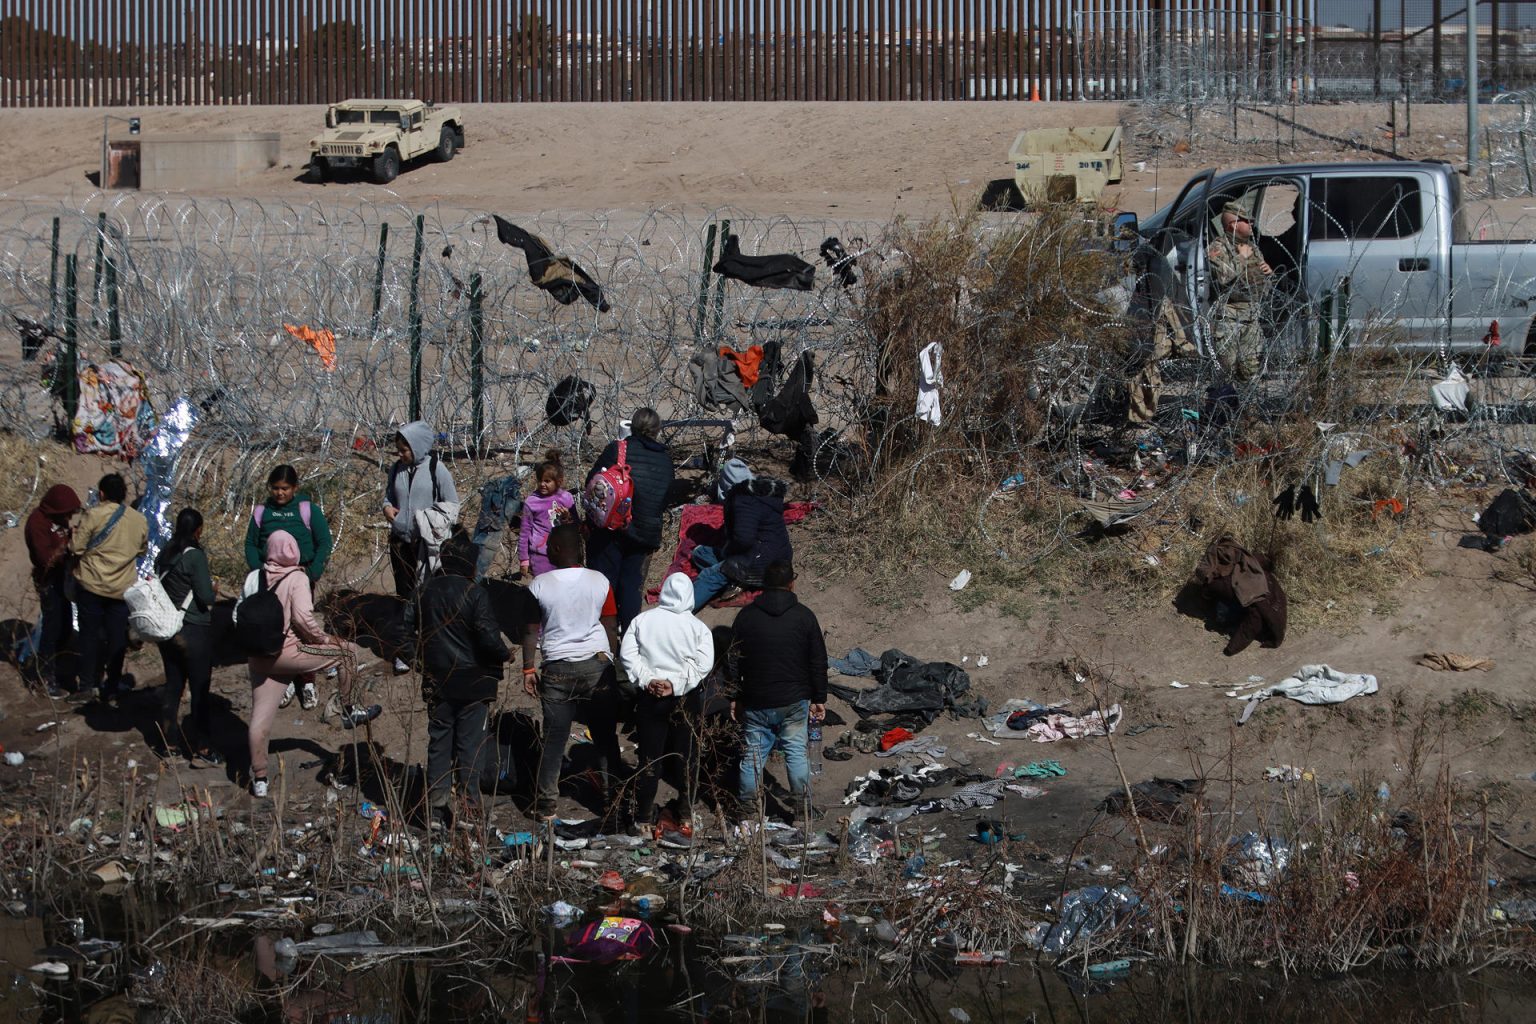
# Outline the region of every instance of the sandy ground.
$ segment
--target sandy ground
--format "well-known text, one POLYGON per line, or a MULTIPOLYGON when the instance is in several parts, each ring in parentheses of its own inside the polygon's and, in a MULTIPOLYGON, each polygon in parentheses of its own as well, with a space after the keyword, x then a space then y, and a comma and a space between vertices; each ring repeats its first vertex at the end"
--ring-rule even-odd
MULTIPOLYGON (((989 608, 964 612, 944 583, 962 567, 943 551, 917 566, 903 592, 872 599, 857 580, 804 577, 800 593, 821 618, 830 650, 900 648, 921 658, 966 664, 980 693, 996 703, 1013 696, 1090 705, 1092 697, 1063 663, 1078 657, 1101 666, 1127 712, 1126 727, 1155 726, 1117 739, 1129 778, 1234 773, 1250 821, 1279 794, 1261 779, 1268 765, 1293 764, 1359 787, 1403 783, 1413 762, 1414 726, 1428 706, 1436 764, 1497 794, 1496 813, 1516 842, 1535 847, 1530 813, 1536 792, 1536 698, 1527 671, 1536 616, 1529 589, 1492 579, 1512 559, 1455 546, 1485 494, 1454 496, 1440 522, 1416 520, 1401 542, 1422 549, 1425 573, 1372 608, 1339 608, 1314 628, 1293 633, 1282 648, 1223 658, 1220 638, 1166 606, 1131 610, 1086 583, 1081 592, 1032 598, 1024 618, 989 608), (1379 674, 1383 692, 1328 710, 1273 700, 1242 730, 1230 724, 1242 706, 1224 691, 1254 675, 1274 682, 1302 664, 1319 663, 1379 674), (1414 665, 1419 653, 1450 649, 1494 658, 1493 671, 1456 677, 1414 665)), ((1024 127, 1129 120, 1127 164, 1148 161, 1117 189, 1123 206, 1147 213, 1197 166, 1271 162, 1275 146, 1203 136, 1181 153, 1180 122, 1095 104, 864 105, 560 106, 470 108, 468 149, 450 165, 412 168, 392 188, 403 201, 518 211, 615 209, 639 213, 663 203, 853 217, 933 216, 970 203, 988 178, 1000 176, 1008 143, 1024 127)), ((23 768, 0 767, 0 803, 48 792, 56 767, 77 754, 106 759, 109 776, 158 770, 130 716, 108 715, 23 694, 14 672, 0 669, 0 744, 29 755, 23 768)), ((931 729, 990 775, 1000 762, 1058 758, 1070 773, 1038 801, 1013 801, 1007 816, 1058 851, 1094 819, 1093 805, 1119 781, 1107 744, 1100 740, 997 748, 967 737, 977 724, 942 720, 931 729)), ((87 197, 98 158, 100 115, 91 111, 5 111, 0 129, 34 143, 0 152, 0 193, 13 197, 87 197)), ((376 196, 375 185, 305 185, 296 180, 319 109, 147 110, 146 131, 283 130, 283 164, 240 189, 208 189, 208 193, 304 201, 320 192, 376 196)), ((1357 158, 1382 141, 1383 106, 1302 111, 1321 138, 1303 132, 1281 159, 1357 158)), ((376 675, 375 697, 390 709, 374 733, 396 759, 419 762, 424 752, 424 720, 414 680, 376 675)), ((294 706, 279 717, 280 756, 294 785, 313 799, 315 772, 297 767, 345 738, 294 706)), ((161 768, 161 795, 194 781, 233 809, 251 807, 232 771, 190 771, 178 764, 161 768)), ((1415 112, 1416 156, 1454 156, 1455 109, 1415 112)), ((28 613, 21 530, 0 532, 0 572, 14 584, 9 607, 28 613)), ((237 725, 250 707, 244 672, 222 668, 215 683, 237 725)), ((828 765, 817 799, 833 805, 851 775, 875 766, 875 758, 828 765)), ((105 467, 94 460, 61 457, 52 469, 83 491, 105 467)), ((802 552, 836 534, 838 523, 814 520, 793 534, 802 552)), ((157 654, 146 649, 130 661, 141 682, 161 679, 157 654)), ((1239 136, 1273 134, 1273 123, 1256 118, 1239 136)), ((509 682, 502 692, 509 706, 529 706, 509 682)), ((242 738, 232 730, 221 741, 238 752, 242 738)), ((729 621, 730 611, 708 611, 706 622, 729 621)), ((500 821, 521 820, 503 803, 500 821)))

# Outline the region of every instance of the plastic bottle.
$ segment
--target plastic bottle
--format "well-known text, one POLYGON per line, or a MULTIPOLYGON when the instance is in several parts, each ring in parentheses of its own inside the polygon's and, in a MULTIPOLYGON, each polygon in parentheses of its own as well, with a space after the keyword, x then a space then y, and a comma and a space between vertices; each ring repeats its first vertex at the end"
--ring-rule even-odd
POLYGON ((808 757, 810 772, 813 776, 822 774, 823 769, 822 748, 822 724, 820 720, 814 720, 809 724, 808 733, 808 757))

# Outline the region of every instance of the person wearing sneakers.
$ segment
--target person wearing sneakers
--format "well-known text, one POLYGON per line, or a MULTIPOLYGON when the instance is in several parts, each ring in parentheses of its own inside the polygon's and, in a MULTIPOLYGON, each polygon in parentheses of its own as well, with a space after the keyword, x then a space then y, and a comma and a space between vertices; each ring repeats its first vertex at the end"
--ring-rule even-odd
POLYGON ((416 637, 417 659, 428 716, 427 774, 430 828, 450 827, 455 818, 453 790, 457 781, 460 801, 469 819, 479 818, 481 767, 490 705, 496 700, 505 664, 510 658, 485 586, 474 581, 476 551, 467 538, 443 546, 440 569, 418 586, 405 611, 407 632, 416 637))
POLYGON ((543 746, 537 776, 534 816, 547 817, 554 814, 564 756, 573 721, 586 721, 599 760, 598 772, 603 792, 605 817, 612 826, 622 764, 617 739, 617 692, 613 658, 617 629, 617 609, 612 588, 602 573, 582 567, 583 549, 580 527, 565 523, 549 532, 547 551, 554 569, 535 578, 528 590, 538 604, 538 616, 523 637, 523 686, 526 694, 540 698, 543 718, 543 746), (543 648, 542 666, 534 668, 539 643, 543 648))
POLYGON ((337 668, 337 693, 329 710, 339 717, 341 726, 348 729, 373 721, 383 711, 379 705, 363 706, 352 703, 357 650, 350 643, 327 633, 315 617, 309 581, 300 565, 300 547, 294 538, 285 531, 274 532, 267 540, 265 560, 261 568, 249 574, 242 589, 242 603, 262 591, 271 592, 282 607, 283 643, 276 656, 251 656, 247 663, 253 691, 249 737, 253 794, 259 798, 267 796, 268 737, 283 694, 295 676, 337 668))
MULTIPOLYGON (((437 434, 425 421, 412 421, 401 426, 395 437, 397 459, 387 472, 383 502, 383 513, 390 524, 389 547, 390 562, 397 595, 403 600, 408 600, 423 577, 425 544, 418 525, 418 513, 439 505, 450 504, 457 510, 459 499, 452 474, 432 450, 437 434)), ((396 674, 410 672, 410 666, 398 653, 392 665, 396 674)), ((410 639, 402 632, 397 638, 397 648, 403 654, 410 646, 410 639)))
POLYGON ((824 718, 828 664, 823 633, 814 612, 799 602, 794 592, 795 573, 789 561, 774 561, 764 569, 764 592, 736 616, 731 675, 739 680, 739 688, 731 707, 733 717, 743 725, 744 745, 740 769, 739 799, 745 811, 756 804, 759 786, 769 754, 777 746, 783 750, 790 792, 797 812, 807 798, 810 775, 807 745, 809 723, 824 718))
POLYGON ((658 830, 657 837, 678 846, 691 836, 692 783, 697 773, 695 731, 698 721, 698 686, 714 666, 714 644, 711 630, 694 615, 693 583, 686 574, 677 571, 663 581, 658 606, 636 616, 623 638, 619 655, 631 688, 637 691, 635 714, 640 764, 636 796, 635 822, 643 829, 652 825, 659 780, 664 777, 678 794, 670 809, 673 828, 658 830))
MULTIPOLYGON (((256 570, 261 566, 267 538, 279 530, 289 533, 299 545, 301 565, 314 589, 323 574, 333 550, 333 539, 325 514, 309 495, 299 490, 300 479, 293 465, 283 464, 273 469, 267 478, 268 500, 253 507, 245 538, 244 548, 248 570, 256 570)), ((298 694, 302 708, 309 710, 318 704, 318 690, 312 677, 302 677, 287 688, 280 706, 285 709, 298 694)), ((327 674, 334 680, 336 674, 334 670, 327 674)))

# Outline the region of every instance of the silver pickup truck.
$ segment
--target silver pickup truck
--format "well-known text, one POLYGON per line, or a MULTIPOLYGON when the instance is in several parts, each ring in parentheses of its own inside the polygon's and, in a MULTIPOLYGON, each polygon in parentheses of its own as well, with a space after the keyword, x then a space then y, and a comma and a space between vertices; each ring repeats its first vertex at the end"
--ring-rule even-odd
POLYGON ((1349 337, 1356 343, 1444 353, 1483 349, 1496 338, 1507 354, 1536 353, 1533 320, 1536 298, 1536 242, 1468 239, 1459 180, 1451 165, 1441 162, 1376 162, 1278 165, 1195 175, 1170 205, 1138 223, 1134 214, 1120 214, 1115 221, 1122 245, 1134 239, 1144 299, 1157 307, 1165 296, 1172 299, 1189 340, 1203 353, 1210 353, 1210 319, 1214 301, 1207 265, 1208 246, 1221 230, 1220 211, 1234 202, 1250 214, 1260 251, 1273 272, 1264 316, 1269 362, 1309 349, 1324 332, 1349 337))

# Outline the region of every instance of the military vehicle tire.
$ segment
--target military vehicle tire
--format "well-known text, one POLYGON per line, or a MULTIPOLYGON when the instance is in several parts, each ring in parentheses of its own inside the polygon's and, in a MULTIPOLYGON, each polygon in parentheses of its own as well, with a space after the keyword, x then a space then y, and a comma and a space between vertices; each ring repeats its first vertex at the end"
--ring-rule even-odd
POLYGON ((457 149, 457 137, 453 129, 446 124, 441 130, 440 141, 434 152, 434 156, 438 163, 446 163, 452 161, 457 149))
POLYGON ((306 169, 305 179, 308 183, 317 184, 324 183, 326 179, 328 170, 325 159, 319 156, 312 156, 311 160, 306 169))
POLYGON ((398 149, 394 146, 390 146, 374 159, 373 170, 373 178, 376 183, 387 184, 395 180, 400 171, 401 161, 398 149))

